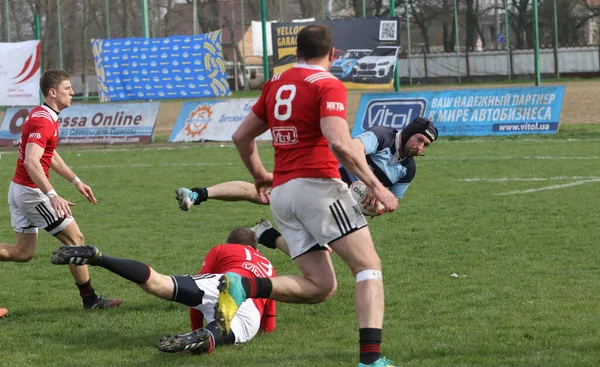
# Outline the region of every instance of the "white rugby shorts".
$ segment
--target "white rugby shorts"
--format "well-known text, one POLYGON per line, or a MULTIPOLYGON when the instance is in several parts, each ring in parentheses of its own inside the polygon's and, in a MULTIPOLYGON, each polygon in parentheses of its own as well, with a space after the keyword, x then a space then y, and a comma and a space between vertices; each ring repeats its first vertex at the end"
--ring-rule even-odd
POLYGON ((366 219, 362 213, 359 206, 352 196, 346 183, 338 179, 299 178, 289 181, 272 189, 270 205, 272 213, 279 230, 285 239, 292 259, 304 254, 318 245, 322 247, 331 242, 347 235, 367 225, 366 219))
MULTIPOLYGON (((231 323, 231 329, 235 336, 235 343, 244 343, 250 340, 256 335, 259 330, 261 322, 261 316, 252 299, 247 299, 239 307, 231 323)), ((207 324, 215 320, 214 315, 214 307, 217 302, 219 292, 218 290, 219 280, 222 274, 199 274, 192 277, 199 289, 203 291, 204 295, 202 299, 202 304, 192 307, 203 313, 207 324)))
POLYGON ((11 215, 11 224, 15 232, 20 233, 38 233, 38 228, 42 228, 52 235, 55 235, 63 230, 73 221, 73 217, 59 218, 57 217, 51 205, 48 197, 38 188, 33 188, 21 185, 11 181, 8 193, 8 199, 11 215))

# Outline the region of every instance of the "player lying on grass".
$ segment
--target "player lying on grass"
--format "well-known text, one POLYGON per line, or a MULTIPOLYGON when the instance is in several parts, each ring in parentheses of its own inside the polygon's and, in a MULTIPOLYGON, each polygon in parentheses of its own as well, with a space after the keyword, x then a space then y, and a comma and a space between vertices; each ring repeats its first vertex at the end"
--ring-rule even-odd
POLYGON ((215 246, 206 255, 199 275, 191 275, 169 276, 158 273, 148 265, 135 260, 112 257, 101 253, 96 247, 88 245, 81 247, 63 246, 54 252, 51 260, 53 264, 85 264, 102 267, 122 277, 139 285, 145 292, 166 300, 180 303, 190 307, 190 317, 193 332, 166 336, 157 342, 157 348, 164 352, 174 352, 189 351, 196 354, 204 354, 211 353, 214 347, 227 344, 244 343, 250 340, 260 331, 269 332, 274 330, 276 317, 276 302, 268 299, 248 299, 242 303, 238 312, 232 321, 231 330, 226 336, 215 330, 214 306, 217 300, 219 279, 221 275, 227 272, 233 272, 245 277, 252 278, 256 277, 267 278, 276 276, 275 271, 269 260, 258 252, 254 231, 248 228, 237 228, 230 233, 225 244, 215 246), (208 323, 203 327, 203 318, 208 323))
MULTIPOLYGON (((417 117, 401 131, 388 127, 381 126, 370 128, 352 140, 352 147, 363 152, 370 167, 382 184, 390 190, 398 199, 402 198, 416 172, 416 165, 413 157, 420 155, 438 136, 438 130, 431 121, 422 117, 417 117)), ((188 211, 192 205, 198 205, 209 199, 228 201, 246 201, 258 204, 269 204, 270 200, 269 194, 259 195, 253 183, 241 181, 229 181, 208 187, 180 188, 176 190, 176 198, 182 211, 188 211)), ((339 170, 343 181, 348 185, 359 180, 340 165, 339 170)), ((372 209, 377 208, 378 203, 372 202, 372 209)), ((372 200, 369 196, 366 200, 372 200)))

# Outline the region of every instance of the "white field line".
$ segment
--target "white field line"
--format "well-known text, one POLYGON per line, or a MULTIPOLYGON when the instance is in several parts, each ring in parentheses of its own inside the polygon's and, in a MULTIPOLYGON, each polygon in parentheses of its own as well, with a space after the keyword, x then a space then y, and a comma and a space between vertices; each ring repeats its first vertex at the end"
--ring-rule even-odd
POLYGON ((534 193, 535 192, 549 190, 559 189, 569 187, 581 185, 589 183, 600 182, 600 178, 595 178, 597 179, 582 180, 560 185, 554 185, 548 186, 532 189, 512 191, 501 193, 493 194, 496 196, 504 196, 518 194, 534 193))
POLYGON ((543 178, 539 177, 529 178, 507 178, 509 177, 501 178, 471 178, 457 179, 457 181, 472 182, 498 182, 521 181, 554 181, 577 180, 595 180, 600 179, 600 177, 594 176, 559 176, 555 177, 551 177, 543 178))
POLYGON ((556 142, 560 143, 583 142, 593 142, 600 141, 600 138, 578 138, 556 139, 545 139, 527 138, 514 140, 504 139, 497 139, 493 138, 487 139, 480 139, 475 138, 471 139, 451 139, 453 140, 443 139, 435 142, 435 144, 443 144, 466 143, 470 144, 491 143, 522 143, 526 142, 541 143, 552 143, 556 142))

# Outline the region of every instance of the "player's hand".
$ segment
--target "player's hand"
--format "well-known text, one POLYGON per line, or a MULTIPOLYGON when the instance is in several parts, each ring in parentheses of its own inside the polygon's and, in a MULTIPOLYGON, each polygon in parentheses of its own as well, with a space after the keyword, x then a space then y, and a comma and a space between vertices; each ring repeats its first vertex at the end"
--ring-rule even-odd
POLYGON ((378 212, 381 204, 379 200, 373 196, 368 193, 365 193, 365 195, 362 200, 361 203, 366 206, 366 209, 372 212, 378 212))
POLYGON ((384 207, 383 212, 392 212, 396 210, 398 205, 398 201, 392 192, 380 184, 374 187, 370 187, 370 195, 381 203, 384 207))
POLYGON ((62 218, 70 217, 72 214, 70 208, 74 203, 68 201, 57 195, 49 199, 52 207, 57 217, 62 218))
POLYGON ((90 202, 94 204, 97 204, 97 200, 94 195, 92 189, 87 185, 81 181, 75 185, 78 191, 90 202))
POLYGON ((273 174, 266 171, 263 176, 255 178, 255 185, 258 195, 260 201, 264 204, 268 204, 270 201, 270 190, 272 185, 273 179, 273 174))

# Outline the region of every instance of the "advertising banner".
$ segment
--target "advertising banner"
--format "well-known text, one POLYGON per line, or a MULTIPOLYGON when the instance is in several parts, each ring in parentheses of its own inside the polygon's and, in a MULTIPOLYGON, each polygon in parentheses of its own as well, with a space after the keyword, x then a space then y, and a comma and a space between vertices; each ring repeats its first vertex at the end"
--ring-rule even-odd
MULTIPOLYGON (((220 141, 231 141, 231 137, 242 121, 245 116, 249 113, 257 98, 241 99, 218 100, 195 102, 185 102, 182 107, 168 142, 220 141)), ((271 140, 271 134, 269 130, 258 137, 257 140, 271 140)))
POLYGON ((296 38, 301 29, 310 24, 325 24, 332 30, 336 50, 335 59, 331 67, 330 72, 344 83, 347 88, 364 89, 369 88, 378 89, 391 88, 393 84, 394 74, 400 50, 399 25, 399 18, 350 18, 346 19, 327 20, 312 22, 271 23, 274 70, 275 74, 285 71, 296 62, 296 38))
MULTIPOLYGON (((59 129, 59 144, 104 144, 127 143, 147 143, 151 142, 160 102, 147 102, 145 103, 117 104, 96 104, 74 105, 61 112, 58 119, 59 129)), ((20 138, 22 125, 33 107, 26 107, 22 108, 8 108, 0 126, 0 145, 5 146, 17 145, 20 138)))
POLYGON ((0 57, 0 106, 26 106, 38 104, 40 101, 40 91, 39 87, 40 73, 41 50, 39 39, 30 41, 11 43, 0 43, 0 55, 6 56, 10 55, 10 57, 0 57))
POLYGON ((361 99, 352 132, 353 137, 373 126, 389 126, 400 130, 416 117, 420 115, 430 118, 439 130, 440 136, 474 136, 524 134, 555 134, 558 130, 565 89, 564 85, 563 86, 535 87, 459 90, 452 90, 421 92, 370 94, 364 94, 361 99))
POLYGON ((205 34, 192 36, 174 36, 163 38, 94 39, 91 41, 96 68, 100 101, 105 102, 113 101, 182 98, 194 98, 228 96, 231 92, 227 81, 221 41, 221 30, 205 34))

